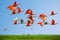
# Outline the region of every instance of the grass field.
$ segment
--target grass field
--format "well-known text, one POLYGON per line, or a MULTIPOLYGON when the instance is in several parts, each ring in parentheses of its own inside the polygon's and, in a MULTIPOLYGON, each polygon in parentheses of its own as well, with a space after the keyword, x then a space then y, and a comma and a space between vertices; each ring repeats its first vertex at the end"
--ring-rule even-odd
POLYGON ((60 40, 60 35, 0 35, 0 40, 60 40))

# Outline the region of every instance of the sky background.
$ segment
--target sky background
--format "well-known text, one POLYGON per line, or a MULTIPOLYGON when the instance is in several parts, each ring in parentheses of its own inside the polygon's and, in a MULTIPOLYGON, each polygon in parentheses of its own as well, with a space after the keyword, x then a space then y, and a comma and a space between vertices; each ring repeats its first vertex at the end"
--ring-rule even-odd
POLYGON ((0 34, 60 34, 60 0, 0 0, 0 34), (35 22, 31 25, 33 26, 26 27, 26 24, 21 24, 13 25, 13 21, 17 16, 19 19, 23 19, 26 23, 27 19, 27 15, 25 15, 25 12, 21 12, 20 14, 11 15, 12 11, 11 13, 11 9, 10 11, 7 7, 15 2, 15 1, 19 4, 21 5, 17 6, 21 8, 21 10, 26 11, 27 9, 31 9, 33 12, 33 14, 37 14, 35 16, 37 17, 33 18, 35 22), (40 14, 43 13, 47 15, 46 20, 46 21, 50 23, 51 19, 53 19, 59 24, 53 25, 43 25, 42 27, 36 23, 40 22, 38 21, 43 21, 39 19, 38 18, 39 14, 40 14), (51 11, 54 10, 55 13, 59 13, 57 14, 52 17, 53 16, 49 16, 51 11), (6 32, 5 30, 4 32, 4 28, 7 28, 6 32), (32 27, 32 31, 31 29, 32 27))

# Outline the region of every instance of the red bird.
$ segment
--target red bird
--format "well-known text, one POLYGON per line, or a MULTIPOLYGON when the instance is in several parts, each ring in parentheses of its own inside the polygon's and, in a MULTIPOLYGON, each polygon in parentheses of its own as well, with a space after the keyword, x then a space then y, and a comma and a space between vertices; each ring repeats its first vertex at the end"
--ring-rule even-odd
POLYGON ((23 12, 25 11, 20 11, 22 10, 18 7, 17 8, 17 13, 23 12))
POLYGON ((29 18, 30 23, 32 23, 33 25, 34 21, 32 18, 31 18, 29 18))
POLYGON ((32 25, 34 21, 31 16, 27 18, 29 19, 28 20, 26 26, 31 26, 32 25))
POLYGON ((12 14, 16 14, 16 8, 13 6, 11 5, 7 7, 12 11, 12 14))
POLYGON ((27 14, 33 18, 34 17, 36 16, 34 16, 35 14, 34 15, 31 9, 27 9, 29 10, 26 10, 26 14, 27 14))
POLYGON ((37 23, 41 26, 43 26, 43 22, 39 22, 37 23))
POLYGON ((7 7, 9 8, 9 9, 13 11, 14 10, 17 8, 11 5, 7 7))
POLYGON ((55 20, 53 18, 51 21, 51 25, 55 25, 55 20))
POLYGON ((27 9, 29 10, 26 10, 26 14, 32 15, 32 13, 33 13, 31 9, 27 9))
POLYGON ((51 15, 50 13, 51 16, 55 15, 54 11, 51 11, 51 15))
POLYGON ((14 20, 14 24, 17 24, 17 20, 14 20))
POLYGON ((16 14, 16 10, 13 10, 12 12, 12 16, 14 14, 16 14))
POLYGON ((17 8, 18 12, 16 13, 20 13, 21 11, 21 10, 18 6, 17 8))
POLYGON ((20 13, 21 11, 21 10, 18 6, 16 9, 16 6, 20 5, 16 3, 16 0, 13 5, 8 6, 8 7, 12 12, 12 14, 20 13), (17 11, 17 12, 16 13, 16 11, 17 11))
POLYGON ((41 17, 41 18, 43 22, 47 19, 45 17, 41 17))
POLYGON ((34 21, 32 16, 29 16, 28 19, 32 24, 34 21))
POLYGON ((17 23, 18 18, 15 18, 13 22, 15 26, 17 23))
POLYGON ((45 19, 46 15, 42 13, 42 14, 39 15, 39 18, 41 18, 43 22, 47 19, 46 18, 45 19))
POLYGON ((30 26, 31 25, 29 19, 26 24, 26 26, 30 26))

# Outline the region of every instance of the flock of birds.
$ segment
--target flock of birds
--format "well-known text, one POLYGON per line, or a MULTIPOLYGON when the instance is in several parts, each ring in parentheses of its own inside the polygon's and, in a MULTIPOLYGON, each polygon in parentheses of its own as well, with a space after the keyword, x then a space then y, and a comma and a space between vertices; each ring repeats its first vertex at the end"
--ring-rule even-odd
MULTIPOLYGON (((33 11, 31 9, 27 9, 25 13, 26 14, 28 15, 28 19, 26 23, 27 28, 28 27, 30 26, 34 23, 34 19, 32 18, 36 17, 34 13, 33 15, 33 11)), ((10 15, 18 14, 22 12, 25 12, 21 10, 20 7, 16 7, 21 4, 17 4, 16 0, 13 4, 8 6, 8 9, 12 11, 12 14, 10 15)), ((54 19, 52 19, 50 23, 46 22, 45 21, 47 16, 43 13, 40 13, 39 15, 39 19, 43 20, 37 23, 38 24, 39 24, 42 28, 43 24, 48 24, 55 25, 56 23, 54 19)), ((16 25, 18 20, 18 18, 15 18, 13 22, 14 25, 16 25)), ((50 16, 54 16, 56 13, 53 11, 51 11, 50 16)), ((20 21, 21 24, 24 24, 24 20, 22 18, 20 21)), ((4 30, 7 30, 5 27, 4 30)))

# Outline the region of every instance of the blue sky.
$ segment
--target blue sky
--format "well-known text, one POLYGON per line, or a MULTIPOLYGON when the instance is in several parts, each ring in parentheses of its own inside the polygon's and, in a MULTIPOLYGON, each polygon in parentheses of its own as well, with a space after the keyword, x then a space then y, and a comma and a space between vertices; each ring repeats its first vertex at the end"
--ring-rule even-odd
POLYGON ((6 0, 4 1, 5 0, 0 0, 0 34, 60 34, 60 0, 6 0), (26 24, 21 24, 13 25, 13 20, 17 17, 20 19, 24 19, 25 23, 27 20, 27 15, 23 15, 26 13, 24 12, 19 13, 21 14, 12 15, 11 17, 11 12, 7 7, 12 4, 13 4, 14 1, 15 1, 19 4, 21 5, 17 6, 21 8, 21 10, 26 11, 28 9, 32 9, 34 14, 37 14, 35 15, 36 17, 34 19, 35 21, 32 26, 28 27, 26 27, 26 24), (42 20, 38 19, 38 17, 40 13, 43 13, 47 15, 46 20, 48 22, 52 21, 51 20, 51 19, 55 19, 55 20, 58 24, 51 26, 53 25, 43 25, 43 27, 39 27, 41 26, 36 23, 42 20), (54 10, 56 14, 57 13, 59 14, 52 16, 54 17, 49 16, 51 11, 54 10), (4 31, 5 26, 7 29, 7 31, 4 31), (31 30, 32 27, 33 30, 31 30))

